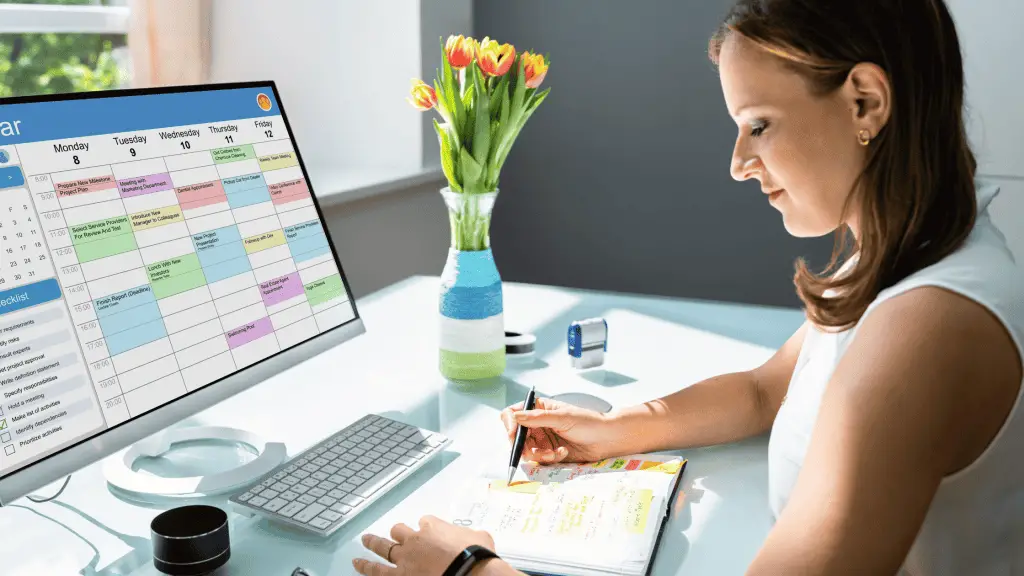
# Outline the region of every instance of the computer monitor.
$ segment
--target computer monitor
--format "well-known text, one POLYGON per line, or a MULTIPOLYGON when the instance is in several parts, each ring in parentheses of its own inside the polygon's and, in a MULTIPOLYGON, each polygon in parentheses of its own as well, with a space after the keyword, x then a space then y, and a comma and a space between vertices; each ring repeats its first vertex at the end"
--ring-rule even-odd
POLYGON ((0 99, 0 403, 0 505, 12 501, 235 394, 296 363, 365 331, 273 81, 0 99))

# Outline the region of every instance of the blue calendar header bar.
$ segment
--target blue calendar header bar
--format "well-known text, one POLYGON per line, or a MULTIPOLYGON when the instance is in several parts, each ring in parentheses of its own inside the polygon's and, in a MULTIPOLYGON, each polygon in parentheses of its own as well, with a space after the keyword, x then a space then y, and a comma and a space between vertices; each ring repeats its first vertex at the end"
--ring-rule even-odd
POLYGON ((218 89, 184 92, 146 94, 5 104, 0 104, 0 145, 4 145, 111 134, 197 124, 220 122, 279 115, 280 110, 272 88, 268 85, 264 87, 218 89))

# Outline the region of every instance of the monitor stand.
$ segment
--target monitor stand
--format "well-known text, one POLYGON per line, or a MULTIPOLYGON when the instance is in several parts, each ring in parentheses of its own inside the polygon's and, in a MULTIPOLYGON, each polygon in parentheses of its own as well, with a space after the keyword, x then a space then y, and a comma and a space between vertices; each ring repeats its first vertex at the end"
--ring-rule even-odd
POLYGON ((255 434, 234 428, 210 426, 187 426, 166 430, 149 437, 106 459, 103 468, 108 484, 137 496, 176 497, 202 497, 240 491, 287 460, 287 452, 284 444, 276 442, 267 442, 255 434), (206 475, 197 475, 182 477, 166 477, 135 470, 134 465, 138 459, 146 457, 158 457, 173 450, 176 443, 207 441, 248 446, 258 452, 257 458, 235 468, 206 475))

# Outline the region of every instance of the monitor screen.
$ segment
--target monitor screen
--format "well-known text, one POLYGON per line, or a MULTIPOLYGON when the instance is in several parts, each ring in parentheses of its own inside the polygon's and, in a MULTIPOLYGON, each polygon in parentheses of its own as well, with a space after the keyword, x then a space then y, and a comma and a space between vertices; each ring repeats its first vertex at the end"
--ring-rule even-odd
POLYGON ((0 428, 0 479, 358 318, 357 311, 272 83, 86 94, 0 101, 0 428))

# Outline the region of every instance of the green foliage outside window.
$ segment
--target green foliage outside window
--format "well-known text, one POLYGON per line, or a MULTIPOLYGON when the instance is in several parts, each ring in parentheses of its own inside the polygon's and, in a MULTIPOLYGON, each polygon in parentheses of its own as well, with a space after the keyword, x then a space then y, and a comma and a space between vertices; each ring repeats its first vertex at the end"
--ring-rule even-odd
MULTIPOLYGON (((119 87, 123 81, 124 72, 114 58, 114 50, 126 45, 126 36, 121 34, 44 33, 20 33, 16 34, 0 34, 0 97, 61 93, 110 89, 119 87)), ((0 0, 1 4, 111 5, 110 0, 0 0)))

